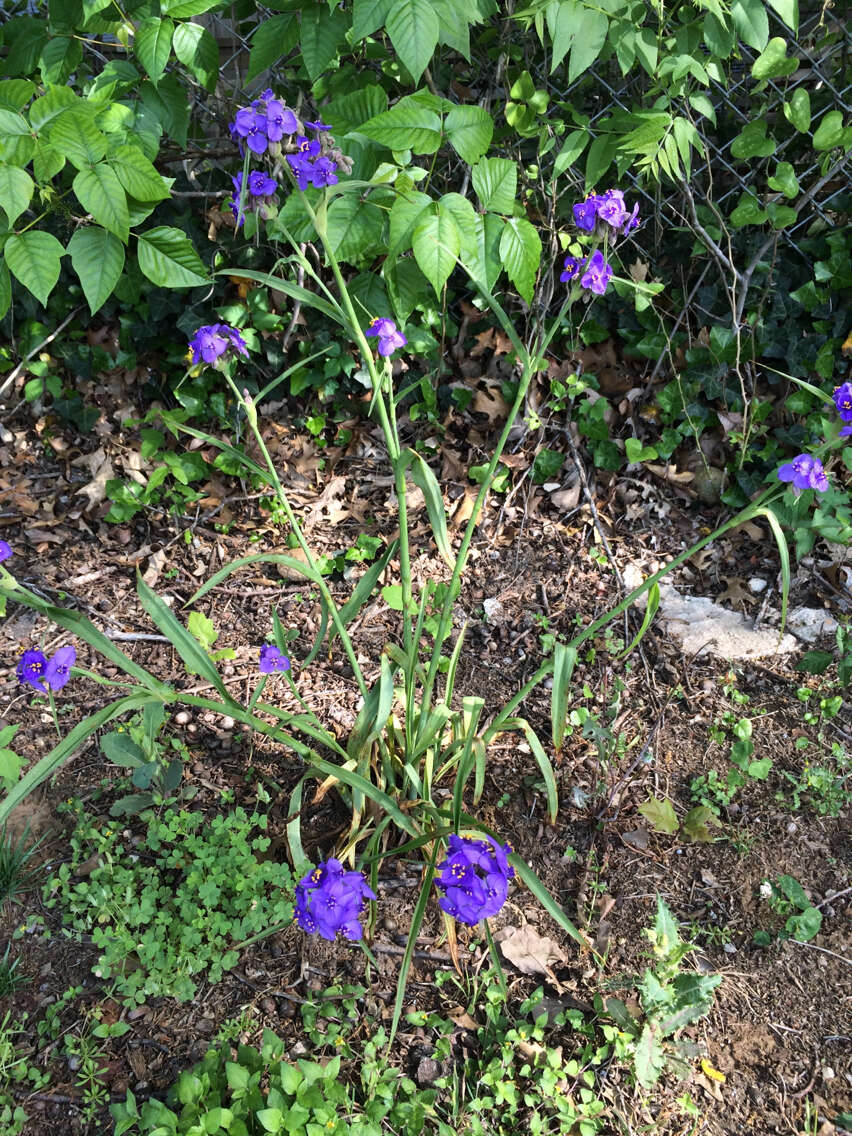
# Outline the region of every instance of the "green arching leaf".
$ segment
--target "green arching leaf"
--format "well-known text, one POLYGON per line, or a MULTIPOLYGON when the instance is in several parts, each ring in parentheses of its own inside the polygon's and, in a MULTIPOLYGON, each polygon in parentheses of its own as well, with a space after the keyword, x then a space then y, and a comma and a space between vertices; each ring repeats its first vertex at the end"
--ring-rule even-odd
POLYGON ((658 583, 654 581, 647 593, 647 604, 642 623, 636 635, 632 641, 618 657, 620 659, 627 657, 636 647, 640 643, 652 621, 660 605, 660 592, 658 583))
POLYGON ((768 17, 763 0, 732 0, 731 7, 731 13, 734 25, 741 39, 749 46, 758 51, 763 51, 769 39, 769 28, 768 17))
POLYGON ((385 22, 386 31, 396 52, 416 83, 429 62, 437 45, 439 36, 439 20, 430 0, 395 0, 385 22))
POLYGON ((92 315, 98 311, 112 292, 123 270, 125 258, 124 247, 117 237, 103 228, 92 226, 76 230, 69 242, 67 250, 71 257, 72 265, 79 278, 92 315))
POLYGON ((5 211, 10 228, 13 228, 16 220, 29 206, 34 189, 34 183, 26 171, 16 166, 11 166, 5 163, 0 163, 0 206, 5 211))
POLYGON ((484 158, 472 167, 471 174, 472 183, 483 209, 510 215, 513 211, 517 194, 517 167, 515 162, 504 158, 484 158))
POLYGON ((488 149, 493 134, 494 124, 490 115, 483 107, 466 105, 454 107, 447 115, 444 121, 444 126, 449 142, 463 160, 471 165, 477 162, 488 149))
POLYGON ((768 0, 769 4, 793 32, 797 32, 799 25, 799 0, 768 0))
POLYGON ((217 43, 209 31, 200 25, 187 22, 178 24, 175 29, 173 39, 173 47, 176 57, 208 91, 214 89, 219 70, 219 52, 217 43))
MULTIPOLYGON (((230 267, 217 270, 216 275, 238 276, 252 280, 282 292, 294 300, 306 306, 314 308, 344 326, 345 320, 341 310, 326 300, 307 289, 291 283, 287 280, 269 273, 260 272, 239 267, 230 267)), ((260 473, 265 473, 259 466, 260 473)))
POLYGON ((446 512, 440 487, 435 475, 422 456, 416 451, 409 449, 405 453, 410 474, 415 484, 423 493, 427 512, 438 551, 450 569, 454 570, 456 561, 448 535, 446 512))
POLYGON ((388 259, 393 259, 410 247, 412 234, 418 223, 433 203, 431 198, 426 194, 416 190, 409 190, 408 192, 397 197, 390 211, 389 220, 388 259))
POLYGON ((186 602, 184 606, 189 606, 195 603, 212 589, 220 584, 234 572, 247 564, 264 563, 281 564, 314 583, 319 583, 322 577, 303 562, 285 554, 269 553, 262 553, 239 558, 220 569, 195 592, 186 602))
POLYGON ((786 625, 791 579, 791 575, 789 549, 783 530, 775 513, 770 507, 764 507, 755 511, 755 516, 765 516, 769 524, 778 548, 781 565, 782 589, 781 622, 779 636, 783 633, 786 625))
POLYGON ((442 289, 454 267, 460 250, 461 240, 459 231, 451 212, 447 209, 442 210, 439 204, 433 204, 417 224, 412 235, 412 246, 417 263, 423 273, 430 282, 439 298, 442 289))
POLYGON ((43 83, 64 84, 72 73, 77 69, 82 59, 82 44, 78 38, 66 36, 57 36, 48 40, 42 51, 40 59, 40 69, 43 83))
POLYGON ((184 233, 173 227, 159 226, 137 236, 138 244, 138 264, 145 276, 158 286, 170 288, 187 288, 207 284, 208 280, 205 268, 191 242, 184 233))
POLYGON ((333 59, 349 25, 348 17, 341 9, 335 8, 332 12, 325 4, 314 4, 302 9, 300 37, 299 41, 303 62, 311 80, 317 79, 333 59))
POLYGON ((581 5, 578 12, 572 40, 569 67, 568 82, 572 83, 596 61, 605 43, 609 26, 609 20, 604 12, 596 8, 581 5))
POLYGON ((755 61, 752 67, 752 77, 759 81, 791 75, 799 65, 797 58, 787 58, 787 41, 781 37, 772 37, 761 54, 755 61))
POLYGON ((8 311, 11 304, 11 281, 9 271, 5 260, 0 258, 0 320, 4 317, 8 311))
POLYGON ((258 27, 251 41, 251 48, 247 78, 249 82, 262 72, 275 64, 297 44, 299 35, 299 25, 295 12, 285 12, 264 20, 258 27))
POLYGON ((393 150, 410 150, 416 154, 432 154, 439 148, 442 138, 441 118, 434 112, 407 96, 388 110, 377 115, 361 125, 360 132, 375 141, 393 150))
POLYGON ((536 733, 528 722, 522 718, 510 718, 503 723, 504 728, 508 730, 521 730, 526 738, 543 778, 547 801, 547 810, 549 818, 551 824, 555 824, 558 811, 558 791, 552 765, 536 733))
POLYGON ((500 255, 502 263, 509 277, 527 303, 531 302, 536 275, 540 263, 542 247, 540 238, 534 226, 524 218, 512 217, 506 221, 500 243, 500 255))
POLYGON ((811 120, 811 109, 809 92, 804 87, 798 87, 793 93, 789 102, 785 102, 783 106, 783 114, 798 132, 803 133, 809 131, 811 120))
POLYGON ((49 86, 45 94, 34 101, 27 112, 33 130, 40 131, 58 116, 73 108, 86 117, 92 117, 93 112, 69 86, 49 86))
POLYGON ((116 174, 111 167, 104 162, 98 163, 77 173, 73 182, 74 191, 83 208, 100 224, 126 243, 129 236, 129 217, 126 193, 116 174))
POLYGON ((169 59, 174 31, 174 23, 170 18, 150 17, 141 20, 137 27, 133 42, 134 53, 153 82, 157 82, 163 74, 169 59))
POLYGON ((50 123, 48 139, 49 143, 58 150, 79 170, 84 169, 100 161, 106 154, 107 145, 105 135, 94 126, 88 114, 74 109, 70 109, 59 115, 50 123))
POLYGON ((30 230, 19 235, 12 235, 6 243, 4 251, 7 265, 12 274, 25 287, 44 305, 57 282, 60 274, 60 260, 65 251, 59 241, 51 234, 38 230, 30 230))
POLYGON ((384 227, 384 213, 378 206, 356 194, 350 193, 335 198, 329 206, 327 216, 328 238, 337 258, 348 263, 359 264, 365 256, 379 251, 384 227))
POLYGON ((789 199, 796 197, 800 191, 800 186, 793 167, 789 162, 779 162, 772 177, 769 177, 767 183, 770 188, 782 193, 789 199))
POLYGON ((556 753, 560 753, 564 739, 568 712, 571 681, 578 657, 577 650, 557 641, 554 647, 553 672, 553 683, 551 695, 551 719, 553 747, 556 753))
POLYGON ((108 161, 128 195, 141 202, 159 201, 169 197, 169 189, 164 179, 138 147, 130 143, 120 146, 110 154, 108 161))
POLYGON ((494 213, 477 213, 474 218, 476 243, 475 252, 470 261, 466 261, 466 267, 474 279, 482 282, 487 293, 492 290, 503 268, 500 252, 500 243, 505 225, 504 218, 494 213))
POLYGON ((354 0, 352 32, 353 44, 374 33, 384 26, 387 17, 394 6, 395 0, 354 0))

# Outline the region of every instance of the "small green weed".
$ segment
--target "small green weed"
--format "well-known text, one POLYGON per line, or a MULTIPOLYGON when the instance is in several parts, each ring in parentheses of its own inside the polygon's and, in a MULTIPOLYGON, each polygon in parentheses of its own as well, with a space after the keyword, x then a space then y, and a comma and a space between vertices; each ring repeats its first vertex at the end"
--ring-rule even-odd
MULTIPOLYGON (((178 737, 162 737, 165 718, 165 706, 161 703, 151 703, 142 710, 133 715, 126 724, 101 737, 100 746, 105 757, 114 764, 132 770, 131 783, 139 792, 128 794, 114 801, 109 814, 114 817, 133 815, 151 807, 171 804, 182 779, 184 764, 189 756, 186 746, 178 737)), ((193 629, 193 617, 206 618, 194 611, 189 617, 189 629, 198 639, 197 623, 193 629)))
POLYGON ((4 1136, 18 1136, 23 1130, 28 1118, 23 1108, 17 1104, 13 1086, 35 1091, 43 1087, 50 1078, 31 1064, 28 1056, 18 1047, 17 1038, 23 1031, 23 1022, 12 1019, 8 1010, 0 1023, 0 1130, 4 1136))
MULTIPOLYGON (((779 940, 790 938, 803 942, 811 940, 819 933, 822 923, 822 913, 811 902, 800 883, 794 877, 787 875, 778 875, 775 884, 764 880, 760 890, 761 897, 766 900, 771 910, 782 917, 787 917, 783 928, 776 933, 779 940)), ((754 933, 754 942, 760 946, 770 946, 773 937, 768 931, 760 929, 754 933)))
POLYGON ((728 807, 739 790, 751 780, 766 781, 772 766, 771 758, 753 759, 755 748, 752 739, 752 721, 748 718, 737 718, 727 711, 710 731, 712 739, 723 744, 732 738, 730 760, 734 767, 728 771, 724 780, 715 769, 704 775, 693 778, 690 784, 690 790, 693 801, 708 808, 718 817, 721 810, 728 807))
POLYGON ((18 971, 20 957, 10 960, 11 943, 9 943, 0 962, 0 999, 7 997, 30 981, 29 977, 18 971))
POLYGON ((31 864, 32 857, 37 850, 44 837, 32 844, 28 844, 29 826, 17 837, 12 835, 4 824, 0 833, 0 904, 15 900, 21 895, 34 889, 42 868, 31 864))

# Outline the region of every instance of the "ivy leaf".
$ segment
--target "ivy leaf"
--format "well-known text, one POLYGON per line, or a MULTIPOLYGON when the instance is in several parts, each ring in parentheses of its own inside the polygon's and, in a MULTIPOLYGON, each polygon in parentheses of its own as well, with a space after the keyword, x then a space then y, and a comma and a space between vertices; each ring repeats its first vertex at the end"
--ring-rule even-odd
POLYGON ((605 13, 595 8, 581 6, 575 24, 569 64, 568 82, 572 83, 595 62, 600 54, 606 39, 609 28, 609 22, 605 13))
POLYGON ((218 45, 209 31, 200 25, 187 22, 178 24, 175 30, 173 40, 174 52, 179 61, 183 63, 198 81, 208 90, 212 90, 215 85, 219 69, 219 54, 218 45))
POLYGON ((76 70, 82 59, 82 45, 79 39, 65 36, 58 36, 48 40, 42 51, 39 63, 42 79, 45 84, 64 84, 72 73, 76 70))
POLYGON ((0 259, 0 320, 5 316, 11 304, 11 281, 8 268, 5 260, 0 259))
POLYGON ((394 49, 416 83, 433 55, 439 36, 439 19, 429 0, 396 0, 386 20, 385 27, 394 49))
POLYGON ((110 157, 109 161, 123 187, 130 196, 141 202, 158 201, 169 197, 169 190, 163 178, 138 147, 131 144, 126 144, 117 148, 110 157))
POLYGON ((337 196, 328 209, 328 238, 338 259, 357 265, 368 252, 377 251, 381 241, 384 223, 384 212, 371 201, 363 200, 356 193, 337 196))
POLYGON ((500 255, 500 243, 505 223, 503 218, 493 213, 477 214, 475 216, 476 236, 475 253, 469 265, 478 280, 484 283, 488 291, 492 291, 503 267, 500 255))
POLYGON ((170 55, 175 23, 170 18, 149 17, 141 21, 137 28, 133 43, 134 53, 153 82, 156 83, 164 73, 170 55))
POLYGON ((360 132, 380 144, 397 151, 409 149, 416 154, 432 154, 440 147, 442 137, 440 116, 407 96, 388 110, 377 115, 361 125, 360 132))
POLYGON ((65 113, 61 114, 51 123, 48 140, 51 145, 63 154, 79 170, 92 166, 103 158, 107 149, 105 135, 95 127, 88 116, 75 110, 69 110, 65 113))
POLYGON ((141 271, 157 286, 172 288, 187 288, 207 284, 208 280, 205 268, 190 240, 178 229, 166 226, 160 226, 138 235, 138 261, 141 271))
POLYGON ((671 802, 667 799, 652 798, 637 808, 639 812, 650 823, 654 831, 669 835, 677 832, 679 824, 671 802))
POLYGON ((9 227, 13 228, 16 220, 29 206, 35 184, 25 170, 0 162, 0 205, 7 215, 9 227))
POLYGON ((455 106, 445 118, 444 127, 450 143, 462 159, 470 165, 476 163, 487 150, 492 138, 494 126, 492 118, 484 108, 477 106, 455 106))
POLYGON ((505 214, 512 214, 517 193, 517 167, 513 161, 503 158, 486 158, 474 165, 471 172, 473 186, 481 204, 484 209, 505 214))
POLYGON ((79 278, 92 315, 98 311, 112 292, 121 274, 125 259, 124 247, 119 239, 112 233, 98 226, 76 229, 66 249, 71 257, 72 265, 79 278))
POLYGON ((372 34, 384 26, 386 20, 394 5, 395 0, 354 0, 352 32, 352 38, 354 43, 372 34))
POLYGON ((126 193, 113 169, 104 162, 99 162, 89 168, 80 170, 73 180, 74 191, 83 208, 99 223, 126 243, 129 236, 129 217, 126 193))
POLYGON ((782 77, 792 74, 799 66, 798 60, 794 58, 788 58, 786 53, 787 45, 785 40, 781 37, 773 37, 768 43, 765 49, 755 61, 752 67, 752 76, 758 80, 782 77))
POLYGON ((783 112, 785 116, 798 132, 803 133, 809 130, 811 119, 810 95, 806 89, 799 87, 794 91, 789 102, 785 102, 783 106, 783 112))
POLYGON ((832 110, 824 115, 813 137, 813 147, 818 150, 823 151, 831 149, 841 144, 844 139, 843 121, 842 112, 838 110, 832 110))
POLYGON ((540 237, 531 223, 524 218, 512 217, 507 221, 501 237, 499 250, 501 261, 510 279, 525 300, 531 302, 536 273, 540 262, 542 247, 540 237))
POLYGON ((412 234, 412 246, 418 266, 434 288, 436 295, 440 297, 441 290, 454 267, 460 250, 461 240, 460 234, 452 213, 447 209, 442 209, 440 203, 436 203, 427 211, 425 216, 419 221, 412 234))
POLYGON ((737 205, 731 214, 729 219, 731 224, 734 228, 740 228, 749 224, 762 224, 767 220, 768 214, 760 205, 755 195, 748 193, 743 193, 737 205))
POLYGON ((65 251, 59 241, 52 235, 38 230, 30 230, 19 235, 11 235, 5 245, 5 255, 8 268, 20 283, 25 287, 44 305, 58 280, 60 272, 60 260, 65 251))
POLYGON ((418 222, 433 203, 428 195, 416 190, 410 190, 407 194, 398 196, 390 210, 389 223, 388 256, 391 260, 410 247, 412 234, 418 222))
POLYGON ((776 150, 776 143, 774 139, 766 136, 767 123, 766 119, 757 119, 749 122, 731 144, 731 154, 736 158, 742 160, 749 160, 755 157, 763 157, 771 155, 776 150))

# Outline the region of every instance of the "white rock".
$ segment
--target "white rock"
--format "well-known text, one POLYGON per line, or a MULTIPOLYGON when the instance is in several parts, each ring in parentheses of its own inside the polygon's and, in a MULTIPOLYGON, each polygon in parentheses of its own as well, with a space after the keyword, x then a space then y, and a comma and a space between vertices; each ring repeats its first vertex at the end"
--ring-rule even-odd
POLYGON ((765 579, 758 577, 754 577, 748 581, 748 589, 754 594, 760 594, 767 588, 767 582, 765 579))
POLYGON ((684 653, 689 657, 699 652, 727 660, 784 655, 797 649, 797 639, 791 634, 779 635, 777 631, 770 628, 755 630, 750 621, 741 614, 722 607, 708 597, 682 596, 672 584, 663 581, 660 586, 660 614, 667 631, 680 642, 684 653))
POLYGON ((503 606, 498 597, 488 598, 483 601, 483 608, 486 618, 490 622, 499 622, 503 617, 503 606))
POLYGON ((802 608, 792 610, 788 616, 787 625, 792 633, 806 642, 813 643, 823 636, 834 636, 837 628, 837 623, 824 609, 802 608))

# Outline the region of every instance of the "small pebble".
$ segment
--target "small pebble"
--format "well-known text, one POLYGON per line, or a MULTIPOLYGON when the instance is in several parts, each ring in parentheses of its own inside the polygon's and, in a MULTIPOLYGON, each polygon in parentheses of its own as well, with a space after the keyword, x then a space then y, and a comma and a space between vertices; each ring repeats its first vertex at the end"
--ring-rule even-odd
POLYGON ((190 720, 190 714, 186 711, 179 711, 175 716, 175 723, 182 726, 188 724, 190 720))
POLYGON ((235 721, 232 717, 228 716, 224 716, 221 720, 221 725, 223 729, 228 730, 233 730, 235 725, 235 721))
POLYGON ((791 821, 787 824, 786 829, 787 833, 791 835, 796 833, 798 829, 797 824, 793 821, 791 821))
POLYGON ((261 1009, 268 1014, 274 1014, 277 1009, 276 1001, 270 997, 264 997, 261 1002, 261 1009))
POLYGON ((824 1066, 821 1071, 822 1076, 825 1081, 829 1081, 833 1080, 836 1076, 834 1069, 828 1066, 824 1066))
POLYGON ((748 589, 754 594, 760 594, 767 588, 767 582, 765 579, 758 577, 753 577, 748 582, 748 589))

